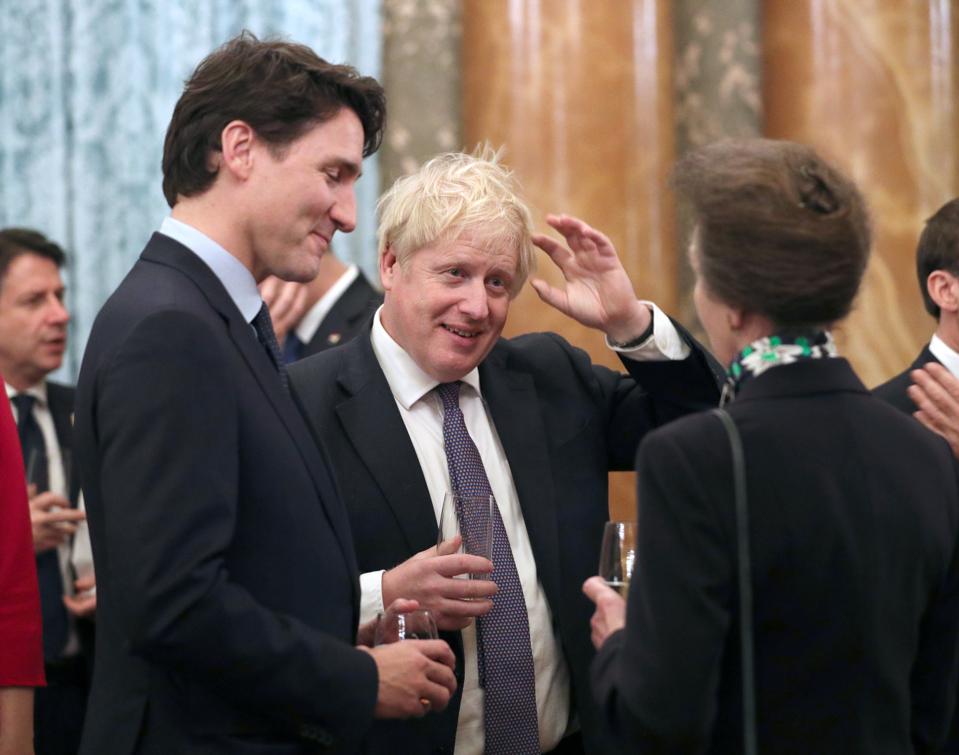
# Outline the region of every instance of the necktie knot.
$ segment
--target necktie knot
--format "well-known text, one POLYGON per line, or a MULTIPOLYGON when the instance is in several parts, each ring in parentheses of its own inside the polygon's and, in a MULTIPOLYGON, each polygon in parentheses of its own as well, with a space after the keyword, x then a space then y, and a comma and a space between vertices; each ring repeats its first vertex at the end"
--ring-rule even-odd
POLYGON ((284 360, 276 338, 267 304, 264 302, 257 314, 253 319, 252 324, 257 334, 258 339, 265 350, 279 376, 283 388, 288 389, 288 380, 284 360))
POLYGON ((449 383, 440 383, 435 389, 441 400, 445 411, 447 411, 459 405, 460 382, 457 381, 449 383))
POLYGON ((33 407, 36 402, 36 397, 32 395, 20 393, 12 397, 11 400, 17 411, 18 419, 18 426, 24 422, 27 415, 31 414, 33 407))

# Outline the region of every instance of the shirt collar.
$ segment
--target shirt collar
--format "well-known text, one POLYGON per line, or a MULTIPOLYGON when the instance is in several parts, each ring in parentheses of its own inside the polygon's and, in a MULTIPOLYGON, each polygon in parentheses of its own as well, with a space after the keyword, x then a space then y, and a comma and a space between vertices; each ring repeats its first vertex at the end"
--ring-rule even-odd
POLYGON ((317 301, 301 320, 295 330, 297 336, 304 344, 311 341, 323 320, 341 296, 359 275, 359 268, 355 265, 351 265, 317 301))
MULTIPOLYGON (((371 335, 372 347, 394 396, 407 411, 416 403, 436 387, 440 383, 421 369, 414 360, 389 334, 382 325, 380 318, 382 308, 382 304, 374 316, 371 335)), ((481 397, 479 371, 475 368, 459 380, 470 387, 481 397)))
POLYGON ((47 406, 47 382, 44 380, 39 383, 34 385, 23 391, 18 390, 5 381, 4 382, 8 399, 20 394, 32 395, 37 401, 38 406, 47 406))
POLYGON ((200 258, 212 271, 220 281, 246 321, 251 322, 258 313, 263 303, 254 278, 248 268, 222 246, 194 227, 168 216, 162 222, 159 232, 184 245, 200 258))
POLYGON ((937 335, 933 333, 929 346, 930 351, 946 368, 952 375, 959 377, 959 354, 949 346, 937 335))

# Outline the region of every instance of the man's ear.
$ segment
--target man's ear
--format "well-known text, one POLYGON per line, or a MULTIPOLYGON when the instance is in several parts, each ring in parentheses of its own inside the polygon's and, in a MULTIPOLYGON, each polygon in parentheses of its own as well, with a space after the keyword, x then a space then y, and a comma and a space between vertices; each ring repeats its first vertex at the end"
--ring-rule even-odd
POLYGON ((221 150, 219 154, 219 167, 227 171, 238 180, 244 180, 249 176, 253 166, 253 148, 257 140, 256 133, 252 127, 244 121, 234 120, 227 124, 221 133, 221 150))
POLYGON ((388 244, 385 248, 379 259, 379 268, 381 280, 381 284, 384 291, 390 291, 398 273, 398 267, 399 263, 393 250, 392 246, 388 244))
POLYGON ((929 296, 942 311, 954 313, 959 312, 959 279, 951 273, 943 270, 934 270, 927 278, 926 285, 929 296))

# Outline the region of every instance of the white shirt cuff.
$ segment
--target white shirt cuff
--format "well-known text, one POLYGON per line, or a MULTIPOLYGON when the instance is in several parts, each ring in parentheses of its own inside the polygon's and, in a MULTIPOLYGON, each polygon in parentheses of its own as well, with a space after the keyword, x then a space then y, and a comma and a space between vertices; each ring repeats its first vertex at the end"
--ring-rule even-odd
POLYGON ((637 361, 659 361, 682 360, 689 356, 691 349, 678 332, 669 317, 653 302, 641 300, 641 303, 647 306, 652 310, 653 325, 653 334, 644 342, 633 348, 623 348, 612 345, 607 336, 606 345, 611 349, 625 358, 637 361))
POLYGON ((384 612, 382 593, 382 576, 385 570, 380 570, 361 574, 360 579, 361 596, 360 607, 360 625, 375 618, 378 613, 384 612))

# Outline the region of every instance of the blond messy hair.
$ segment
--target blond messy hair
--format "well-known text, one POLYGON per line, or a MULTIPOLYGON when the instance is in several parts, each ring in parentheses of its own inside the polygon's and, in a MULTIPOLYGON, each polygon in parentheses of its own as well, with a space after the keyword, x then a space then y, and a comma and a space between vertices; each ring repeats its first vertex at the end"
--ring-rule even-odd
POLYGON ((387 249, 392 250, 399 264, 405 267, 414 252, 431 244, 455 240, 468 233, 472 241, 491 251, 504 248, 518 250, 517 268, 511 292, 514 297, 534 268, 531 213, 519 194, 519 186, 511 171, 499 162, 501 154, 487 143, 477 147, 473 153, 445 153, 431 159, 412 174, 399 179, 378 201, 378 253, 381 260, 387 249))

